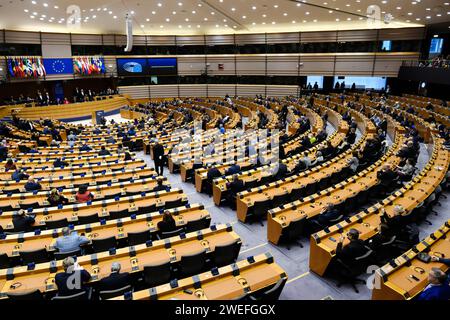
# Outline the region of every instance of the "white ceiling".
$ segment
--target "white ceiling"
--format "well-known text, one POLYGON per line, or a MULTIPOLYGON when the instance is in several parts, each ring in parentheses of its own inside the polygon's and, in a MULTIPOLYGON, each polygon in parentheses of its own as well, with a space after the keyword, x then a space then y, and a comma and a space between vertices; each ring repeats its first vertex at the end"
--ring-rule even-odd
POLYGON ((125 33, 125 15, 128 11, 132 15, 134 23, 134 34, 161 35, 246 33, 360 29, 375 28, 393 28, 422 26, 426 24, 446 22, 450 22, 450 0, 305 0, 275 0, 88 0, 0 0, 0 29, 52 32, 91 33, 125 33), (79 23, 79 28, 68 24, 70 16, 66 11, 74 4, 80 8, 80 17, 74 21, 79 23), (380 8, 377 22, 371 23, 366 17, 369 5, 375 5, 380 8), (391 15, 392 19, 387 18, 388 23, 384 22, 386 15, 391 15))

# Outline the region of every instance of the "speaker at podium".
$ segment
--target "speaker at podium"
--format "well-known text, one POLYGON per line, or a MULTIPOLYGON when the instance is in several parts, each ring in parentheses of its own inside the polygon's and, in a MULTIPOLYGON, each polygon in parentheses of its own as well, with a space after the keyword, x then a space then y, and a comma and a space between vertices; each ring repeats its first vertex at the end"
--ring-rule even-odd
POLYGON ((102 124, 102 119, 104 118, 104 114, 105 114, 103 110, 97 110, 99 111, 94 111, 92 114, 92 122, 94 125, 98 125, 102 124))

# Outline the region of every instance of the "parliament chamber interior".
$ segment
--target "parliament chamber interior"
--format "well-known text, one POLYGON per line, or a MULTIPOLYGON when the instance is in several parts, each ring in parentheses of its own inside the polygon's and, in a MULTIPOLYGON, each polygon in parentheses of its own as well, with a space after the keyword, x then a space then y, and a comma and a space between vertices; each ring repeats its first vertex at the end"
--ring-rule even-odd
POLYGON ((95 0, 13 0, 0 3, 0 301, 39 300, 239 300, 248 303, 281 300, 450 300, 450 206, 448 180, 450 157, 450 7, 447 0, 386 1, 346 0, 179 0, 175 1, 95 0))

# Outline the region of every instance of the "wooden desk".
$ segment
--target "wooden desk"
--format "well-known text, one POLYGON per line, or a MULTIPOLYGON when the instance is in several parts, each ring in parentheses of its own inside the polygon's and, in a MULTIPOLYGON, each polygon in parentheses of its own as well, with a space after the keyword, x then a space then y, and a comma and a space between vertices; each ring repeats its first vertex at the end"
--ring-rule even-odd
MULTIPOLYGON (((412 212, 415 208, 433 193, 436 188, 445 177, 450 160, 447 152, 439 156, 432 166, 428 166, 410 182, 392 195, 367 209, 348 219, 315 234, 311 235, 310 246, 310 269, 319 275, 323 276, 330 262, 334 258, 338 240, 341 234, 345 234, 352 228, 360 231, 360 239, 367 240, 375 236, 381 223, 379 213, 381 208, 384 208, 387 214, 392 215, 395 205, 400 205, 406 210, 407 214, 412 212), (443 170, 439 170, 442 166, 443 170)), ((344 246, 349 243, 346 238, 344 246)))
MULTIPOLYGON (((105 172, 121 171, 122 169, 129 170, 136 169, 145 168, 146 165, 144 160, 140 159, 133 159, 135 160, 122 161, 115 163, 108 163, 97 165, 80 165, 77 167, 51 168, 41 168, 29 170, 25 173, 36 179, 47 179, 55 177, 74 176, 72 175, 91 174, 105 172)), ((0 172, 0 181, 16 181, 11 179, 12 175, 12 172, 0 172)))
MULTIPOLYGON (((55 179, 52 178, 39 180, 43 190, 48 190, 61 187, 66 188, 73 188, 77 185, 86 184, 90 186, 94 186, 98 184, 105 184, 109 182, 114 183, 130 179, 142 179, 154 176, 156 176, 156 171, 152 168, 143 168, 139 169, 125 170, 101 174, 92 174, 76 176, 72 177, 68 176, 55 179)), ((25 179, 18 182, 12 181, 0 181, 0 193, 7 193, 13 190, 19 190, 20 193, 26 192, 24 186, 27 181, 25 179)))
MULTIPOLYGON (((245 294, 251 294, 275 284, 281 279, 287 279, 287 274, 280 266, 273 262, 273 258, 270 253, 266 253, 253 257, 255 261, 250 263, 248 259, 239 261, 235 264, 222 267, 218 269, 218 274, 214 275, 210 272, 205 272, 194 277, 182 279, 178 281, 178 286, 173 288, 168 284, 161 285, 153 288, 132 293, 132 300, 231 300, 239 297, 245 294), (185 290, 191 290, 192 294, 185 293, 185 290)), ((112 300, 124 300, 123 296, 111 299, 112 300)))
POLYGON ((281 208, 269 210, 268 217, 267 232, 268 240, 277 245, 285 228, 288 227, 290 222, 296 220, 299 216, 303 219, 309 219, 317 215, 322 211, 326 204, 331 203, 335 205, 343 202, 348 198, 356 196, 360 192, 368 190, 378 183, 377 173, 381 168, 382 164, 389 163, 396 166, 400 160, 395 154, 399 149, 404 139, 403 135, 396 135, 396 140, 388 152, 377 162, 358 174, 334 186, 301 200, 290 203, 281 208))
MULTIPOLYGON (((128 193, 138 193, 151 191, 157 184, 157 178, 149 178, 147 179, 141 179, 115 183, 111 183, 93 186, 88 189, 95 194, 95 200, 104 199, 114 197, 119 195, 124 196, 128 193)), ((19 209, 21 205, 25 205, 29 204, 38 203, 40 207, 44 207, 49 206, 47 199, 50 194, 50 191, 40 191, 36 193, 31 192, 12 194, 0 194, 0 208, 4 211, 11 211, 4 208, 10 207, 14 209, 19 209)), ((75 187, 71 189, 64 189, 60 192, 69 200, 69 203, 75 203, 75 196, 78 191, 75 187)), ((169 185, 164 177, 165 180, 164 185, 169 187, 169 185)))
MULTIPOLYGON (((118 240, 123 239, 128 237, 128 233, 139 232, 147 230, 154 234, 158 231, 157 225, 162 219, 164 213, 158 212, 153 212, 142 214, 135 217, 130 217, 114 220, 108 220, 103 224, 99 222, 86 225, 77 225, 72 228, 80 234, 83 234, 91 240, 108 238, 113 236, 118 240)), ((55 229, 53 230, 45 230, 38 234, 32 232, 8 235, 0 241, 0 251, 7 254, 10 258, 19 256, 19 251, 31 251, 45 248, 49 251, 55 251, 54 247, 57 237, 62 236, 62 229, 55 229)), ((204 206, 199 204, 184 206, 168 210, 175 218, 177 227, 183 227, 189 222, 205 218, 211 220, 208 210, 204 210, 204 206)))
MULTIPOLYGON (((145 265, 160 263, 166 261, 173 263, 180 262, 181 256, 195 253, 203 249, 207 251, 208 253, 214 251, 216 246, 227 244, 234 240, 240 241, 239 237, 232 229, 231 225, 218 225, 196 232, 188 233, 185 238, 178 236, 152 242, 149 247, 145 244, 119 249, 117 249, 115 254, 105 252, 79 257, 76 261, 93 276, 89 283, 93 283, 109 275, 111 271, 111 264, 118 261, 121 265, 121 271, 133 273, 142 272, 145 265)), ((0 270, 0 296, 4 297, 7 292, 24 292, 37 289, 43 292, 53 292, 57 289, 54 280, 56 273, 62 272, 62 260, 48 263, 37 264, 34 270, 27 270, 27 266, 13 268, 0 270), (15 283, 21 283, 20 287, 13 289, 10 286, 15 283)))
MULTIPOLYGON (((77 222, 79 216, 86 216, 98 213, 99 217, 107 219, 109 216, 109 212, 114 211, 128 210, 130 213, 137 212, 140 207, 148 207, 155 204, 157 208, 163 207, 166 201, 181 200, 187 204, 187 198, 181 189, 173 189, 170 191, 150 192, 145 194, 98 201, 95 200, 90 203, 72 204, 66 205, 61 208, 53 207, 31 210, 35 217, 35 226, 44 226, 47 221, 52 221, 66 218, 70 222, 77 222)), ((0 217, 0 225, 6 230, 13 229, 12 218, 15 212, 5 212, 0 217)))
POLYGON ((375 274, 375 284, 379 284, 379 289, 372 289, 372 300, 410 300, 420 294, 428 284, 428 275, 432 268, 438 268, 445 272, 449 271, 449 267, 439 262, 433 262, 427 263, 420 261, 417 257, 418 253, 423 252, 428 252, 428 254, 449 259, 450 255, 450 220, 449 220, 432 234, 414 247, 393 261, 393 264, 388 264, 377 270, 375 274), (410 278, 411 275, 416 277, 418 281, 410 278))

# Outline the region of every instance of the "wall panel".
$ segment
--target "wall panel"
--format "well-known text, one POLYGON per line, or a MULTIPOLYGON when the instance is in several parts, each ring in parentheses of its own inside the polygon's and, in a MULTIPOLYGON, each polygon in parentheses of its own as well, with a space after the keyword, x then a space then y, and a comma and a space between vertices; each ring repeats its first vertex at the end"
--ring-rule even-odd
POLYGON ((264 55, 237 55, 236 58, 236 73, 238 76, 255 75, 265 75, 266 63, 264 55))

